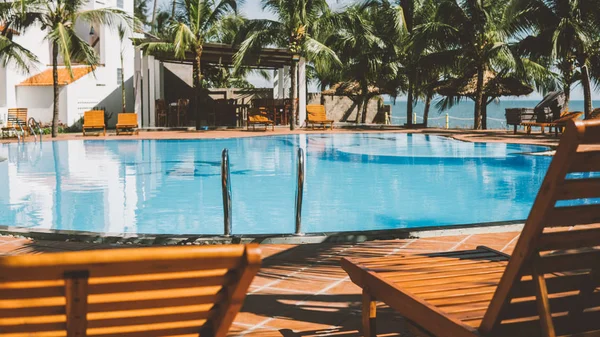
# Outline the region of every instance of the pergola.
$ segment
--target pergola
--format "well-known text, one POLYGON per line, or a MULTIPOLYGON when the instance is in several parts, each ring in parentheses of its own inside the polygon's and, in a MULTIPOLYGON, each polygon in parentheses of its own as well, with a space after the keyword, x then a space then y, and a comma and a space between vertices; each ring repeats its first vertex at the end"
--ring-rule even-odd
MULTIPOLYGON (((138 122, 142 128, 156 126, 155 115, 155 100, 164 99, 164 90, 163 63, 170 63, 193 64, 194 60, 191 53, 183 59, 175 57, 174 53, 158 52, 151 55, 145 54, 140 47, 136 47, 135 58, 135 110, 140 120, 138 122)), ((289 68, 294 61, 292 53, 288 49, 272 48, 263 48, 257 53, 246 58, 242 64, 247 67, 262 69, 271 69, 277 71, 277 75, 274 80, 273 89, 275 98, 284 98, 286 92, 284 74, 289 73, 289 68)), ((238 52, 239 48, 225 44, 208 43, 203 45, 202 65, 216 65, 228 67, 232 67, 234 55, 238 52)), ((306 118, 306 63, 304 58, 299 58, 298 63, 297 86, 295 90, 298 101, 298 120, 301 124, 306 118)), ((151 41, 156 39, 151 38, 137 39, 137 42, 151 41)))

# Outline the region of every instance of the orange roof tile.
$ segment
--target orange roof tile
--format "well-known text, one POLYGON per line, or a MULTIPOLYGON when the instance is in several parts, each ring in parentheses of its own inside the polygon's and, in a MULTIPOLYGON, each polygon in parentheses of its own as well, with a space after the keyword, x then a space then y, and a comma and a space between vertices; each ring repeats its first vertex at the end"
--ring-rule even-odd
MULTIPOLYGON (((67 68, 63 67, 58 67, 58 84, 62 86, 70 84, 74 82, 93 71, 93 67, 85 66, 83 67, 72 67, 73 78, 71 77, 67 68)), ((19 84, 21 86, 53 86, 53 75, 52 68, 49 68, 27 79, 19 84)))
MULTIPOLYGON (((9 29, 8 31, 12 33, 14 35, 20 35, 19 32, 13 29, 9 29)), ((4 31, 6 26, 2 24, 0 24, 0 32, 3 32, 4 31)))

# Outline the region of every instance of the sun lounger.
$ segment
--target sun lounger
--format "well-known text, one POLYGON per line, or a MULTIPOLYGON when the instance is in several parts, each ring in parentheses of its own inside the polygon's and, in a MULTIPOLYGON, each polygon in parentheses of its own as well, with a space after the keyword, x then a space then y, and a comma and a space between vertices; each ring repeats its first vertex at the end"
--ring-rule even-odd
POLYGON ((567 112, 562 114, 560 118, 549 122, 524 122, 520 124, 526 128, 527 135, 531 133, 531 127, 540 127, 543 135, 545 132, 545 127, 555 128, 555 134, 558 136, 559 128, 562 130, 568 121, 574 120, 580 117, 584 112, 567 112))
POLYGON ((82 127, 84 137, 86 134, 86 129, 103 129, 103 135, 106 136, 106 128, 104 120, 104 111, 100 110, 93 110, 84 112, 84 122, 82 127))
POLYGON ((11 131, 21 132, 22 131, 25 135, 29 134, 29 127, 27 126, 28 110, 27 108, 9 108, 8 111, 6 124, 2 129, 2 136, 4 137, 8 136, 11 131))
POLYGON ((118 136, 120 132, 127 132, 125 130, 130 130, 133 135, 138 133, 137 127, 138 129, 138 124, 137 120, 138 118, 136 113, 118 113, 118 120, 116 126, 116 133, 118 136))
POLYGON ((600 120, 569 122, 511 257, 483 246, 467 251, 430 254, 410 254, 394 255, 379 259, 341 259, 342 266, 353 282, 363 289, 362 307, 364 336, 375 336, 376 301, 384 302, 428 335, 444 337, 507 336, 598 336, 600 331, 600 293, 597 288, 600 281, 600 204, 588 202, 589 198, 600 198, 600 178, 590 173, 600 171, 600 120))
POLYGON ((330 126, 330 129, 333 129, 333 125, 334 121, 332 120, 328 120, 326 116, 326 111, 323 105, 306 105, 307 115, 307 126, 311 123, 314 130, 315 125, 319 125, 324 128, 328 125, 330 126))
POLYGON ((269 125, 270 127, 271 125, 272 130, 274 130, 274 122, 268 118, 265 112, 259 108, 254 108, 250 110, 248 114, 247 126, 248 130, 250 126, 252 126, 254 131, 256 129, 256 125, 264 125, 266 131, 269 125))
POLYGON ((0 336, 91 336, 118 337, 175 336, 207 336, 224 337, 240 309, 252 280, 258 271, 261 262, 260 251, 256 245, 218 245, 220 246, 140 248, 14 256, 0 258, 0 336))

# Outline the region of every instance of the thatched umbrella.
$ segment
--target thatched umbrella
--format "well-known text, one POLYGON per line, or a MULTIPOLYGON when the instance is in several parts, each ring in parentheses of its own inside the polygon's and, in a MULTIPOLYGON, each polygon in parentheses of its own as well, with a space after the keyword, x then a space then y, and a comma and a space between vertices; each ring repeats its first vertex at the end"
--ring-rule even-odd
MULTIPOLYGON (((511 96, 518 96, 527 95, 533 92, 533 88, 525 84, 519 80, 511 76, 500 76, 491 71, 484 72, 484 96, 490 97, 511 96)), ((466 79, 463 78, 441 81, 435 89, 436 93, 446 96, 458 96, 475 97, 477 82, 476 74, 471 77, 466 79)))
MULTIPOLYGON (((359 83, 355 81, 349 82, 340 82, 335 84, 328 89, 321 92, 322 95, 339 96, 349 96, 349 97, 362 95, 361 89, 359 83)), ((370 96, 375 96, 383 94, 380 88, 373 86, 369 86, 368 91, 370 96)))
MULTIPOLYGON (((531 94, 534 89, 513 76, 509 76, 502 74, 498 74, 491 71, 484 72, 483 94, 484 100, 482 108, 483 128, 486 129, 487 109, 487 105, 498 97, 505 96, 519 96, 531 94)), ((468 76, 462 78, 450 79, 439 82, 434 91, 438 94, 446 96, 458 97, 459 96, 468 97, 475 101, 477 82, 477 73, 470 77, 468 76)))

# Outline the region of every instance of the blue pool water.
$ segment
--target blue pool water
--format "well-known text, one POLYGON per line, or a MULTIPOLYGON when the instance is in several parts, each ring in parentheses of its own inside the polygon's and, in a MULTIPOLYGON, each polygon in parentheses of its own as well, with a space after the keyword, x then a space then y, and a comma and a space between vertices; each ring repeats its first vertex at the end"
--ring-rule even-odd
POLYGON ((447 225, 525 219, 551 159, 522 153, 545 151, 545 147, 491 143, 467 143, 436 136, 397 134, 314 134, 209 140, 86 140, 0 145, 0 156, 8 159, 0 162, 0 225, 52 229, 116 233, 221 234, 223 230, 223 217, 220 174, 220 156, 223 148, 229 148, 233 199, 233 234, 293 233, 294 229, 294 208, 297 147, 306 149, 306 181, 302 224, 306 232, 364 230, 447 225))

